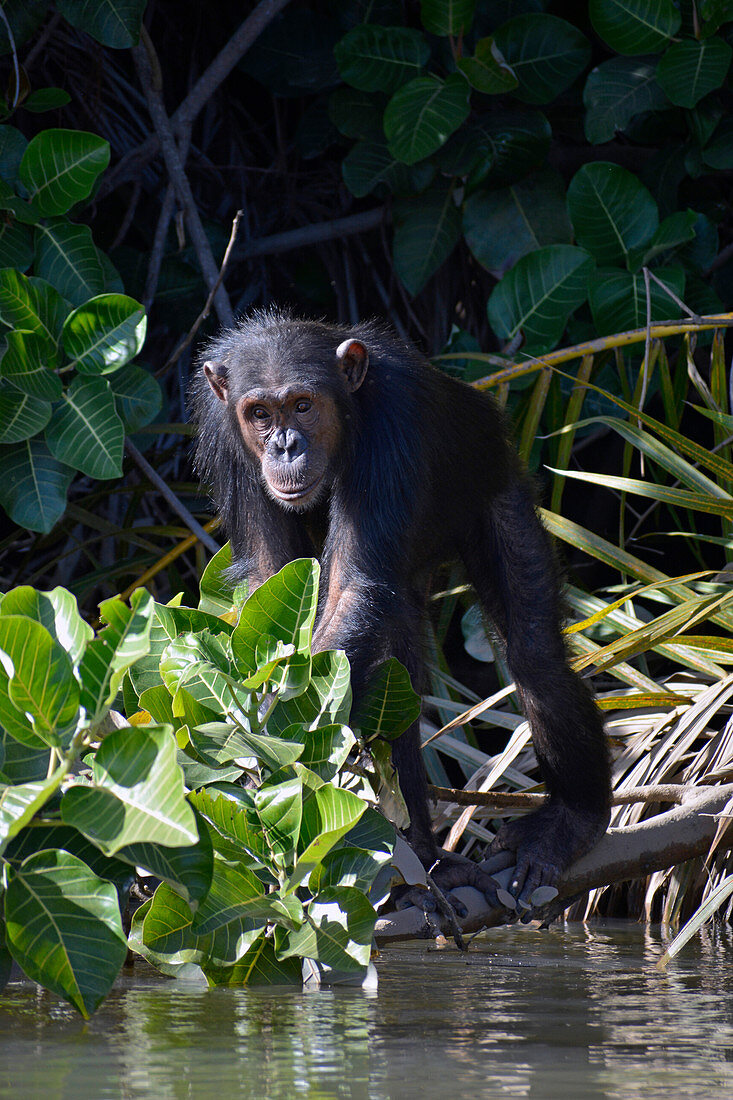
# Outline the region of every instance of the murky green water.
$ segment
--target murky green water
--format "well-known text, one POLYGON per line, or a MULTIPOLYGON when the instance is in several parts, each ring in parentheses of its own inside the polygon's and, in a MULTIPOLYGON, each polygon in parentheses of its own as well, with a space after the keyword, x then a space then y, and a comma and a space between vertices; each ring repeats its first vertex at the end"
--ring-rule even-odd
POLYGON ((529 1097, 541 1100, 624 1100, 691 1097, 713 1100, 733 1098, 733 942, 724 934, 692 944, 664 975, 653 968, 663 948, 659 930, 623 923, 558 926, 548 933, 516 927, 492 931, 464 960, 454 949, 437 952, 415 944, 388 949, 378 962, 380 985, 376 995, 352 989, 316 992, 213 990, 166 981, 145 968, 123 979, 94 1019, 86 1024, 59 1000, 26 983, 10 986, 0 997, 0 1097, 40 1100, 122 1097, 189 1098, 398 1098, 529 1097))

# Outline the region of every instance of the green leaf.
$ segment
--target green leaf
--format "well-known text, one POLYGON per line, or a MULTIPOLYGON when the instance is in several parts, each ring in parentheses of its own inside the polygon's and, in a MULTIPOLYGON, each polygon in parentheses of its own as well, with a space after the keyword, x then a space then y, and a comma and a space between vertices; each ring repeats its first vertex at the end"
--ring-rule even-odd
POLYGON ((485 114, 475 122, 469 122, 456 133, 436 155, 434 159, 440 168, 448 174, 466 176, 469 191, 485 182, 495 186, 511 183, 522 178, 529 171, 544 164, 550 146, 551 130, 548 120, 537 110, 519 109, 511 111, 498 111, 485 114))
POLYGON ((115 886, 94 874, 80 859, 64 851, 45 850, 29 857, 20 867, 9 869, 5 910, 7 942, 13 956, 28 977, 71 1002, 85 1018, 89 1017, 109 991, 126 957, 127 949, 115 886))
POLYGON ((616 57, 603 63, 592 70, 585 83, 583 99, 586 110, 585 121, 585 133, 587 140, 595 144, 611 141, 617 132, 623 132, 634 117, 644 112, 663 109, 669 103, 656 78, 656 59, 616 57))
POLYGON ((263 787, 254 796, 255 808, 263 829, 267 845, 276 861, 281 865, 294 862, 294 856, 301 824, 303 797, 303 780, 299 777, 284 782, 263 787))
POLYGON ((202 823, 199 828, 199 838, 194 845, 176 847, 166 847, 158 844, 138 843, 125 846, 118 851, 117 858, 134 867, 143 867, 154 876, 171 884, 187 899, 194 901, 201 899, 208 892, 213 872, 213 850, 208 828, 202 823))
POLYGON ((336 46, 334 52, 341 76, 347 84, 364 91, 391 93, 420 72, 429 57, 429 47, 422 34, 417 30, 402 27, 360 24, 347 33, 336 46))
POLYGON ((455 63, 473 88, 484 94, 500 94, 512 91, 518 87, 518 78, 496 44, 494 38, 486 37, 479 40, 476 44, 473 57, 460 57, 455 63))
POLYGON ((404 666, 393 657, 382 664, 371 680, 369 686, 360 703, 357 715, 351 721, 358 728, 364 741, 371 740, 377 737, 391 739, 402 733, 419 717, 421 706, 420 698, 413 690, 408 673, 404 666))
POLYGON ((110 373, 118 370, 138 354, 144 343, 147 320, 143 307, 132 298, 121 294, 102 294, 86 302, 69 315, 63 327, 63 340, 65 351, 78 371, 84 374, 96 375, 110 373))
POLYGON ((420 197, 418 204, 412 198, 399 205, 395 211, 396 226, 393 239, 394 264, 396 272, 411 294, 418 294, 427 281, 449 256, 460 239, 461 231, 461 216, 450 184, 442 181, 437 183, 420 197))
POLYGON ((74 305, 80 305, 106 289, 105 272, 88 226, 71 224, 65 220, 39 226, 35 227, 36 274, 54 286, 59 293, 74 305))
POLYGON ((285 958, 294 955, 313 959, 338 970, 357 970, 367 966, 370 956, 372 935, 376 918, 376 913, 361 891, 352 887, 328 888, 315 897, 308 907, 307 923, 301 930, 287 933, 278 957, 285 958))
POLYGON ((400 161, 410 165, 429 156, 443 145, 453 132, 458 129, 468 116, 470 87, 466 80, 458 74, 453 74, 443 81, 432 75, 415 78, 395 93, 386 107, 384 117, 384 129, 390 151, 400 161))
POLYGON ((291 730, 289 736, 295 741, 300 741, 305 748, 299 758, 301 763, 317 774, 322 779, 327 782, 333 781, 346 760, 355 743, 355 738, 348 726, 335 724, 331 725, 323 725, 313 730, 291 730))
POLYGON ((622 54, 635 55, 659 52, 666 46, 670 38, 677 33, 681 24, 681 15, 673 0, 590 0, 589 7, 590 19, 598 35, 614 50, 622 54))
POLYGON ((79 375, 71 383, 45 432, 45 437, 52 454, 59 460, 94 478, 105 479, 121 476, 124 439, 124 427, 116 411, 114 398, 107 382, 102 378, 86 377, 79 375))
POLYGON ((651 260, 660 255, 695 239, 695 226, 700 216, 693 210, 682 211, 680 210, 666 218, 659 226, 648 244, 629 256, 629 265, 632 271, 642 266, 648 266, 651 260))
POLYGON ((579 29, 564 20, 552 15, 533 12, 525 15, 519 15, 505 23, 495 32, 494 41, 520 83, 514 94, 518 99, 535 104, 550 102, 573 83, 590 61, 591 45, 579 29))
POLYGON ((22 615, 41 623, 59 642, 69 655, 73 664, 77 666, 88 642, 93 636, 92 627, 81 617, 75 597, 63 587, 57 587, 48 591, 40 591, 26 585, 9 590, 0 600, 0 615, 22 615))
POLYGON ((295 898, 282 899, 278 893, 269 893, 269 887, 250 870, 241 865, 230 865, 217 858, 214 864, 214 871, 210 891, 197 907, 191 930, 200 935, 205 935, 232 921, 245 917, 259 921, 273 921, 290 928, 298 928, 303 920, 302 904, 295 898))
POLYGON ((11 385, 0 383, 0 443, 16 443, 28 439, 44 429, 51 417, 51 406, 50 402, 22 393, 11 385))
POLYGON ((16 182, 18 170, 28 142, 22 133, 13 125, 0 125, 0 179, 13 186, 16 182))
POLYGON ((138 843, 159 844, 165 847, 184 847, 197 843, 198 833, 192 807, 187 803, 182 771, 176 761, 176 744, 170 727, 141 726, 118 729, 107 735, 95 755, 93 763, 93 786, 76 785, 67 790, 61 804, 62 820, 86 835, 108 855, 113 855, 125 846, 138 843))
POLYGON ((656 202, 643 184, 629 171, 617 165, 606 162, 596 162, 583 165, 574 176, 568 188, 568 203, 571 219, 579 245, 591 252, 598 264, 628 263, 630 251, 649 242, 658 227, 658 212, 656 202))
POLYGON ((58 463, 41 440, 33 439, 21 443, 0 447, 0 503, 16 524, 31 530, 48 533, 64 513, 66 506, 66 494, 74 472, 70 467, 58 463))
POLYGON ((100 634, 88 644, 79 666, 82 689, 81 701, 91 722, 97 721, 114 701, 126 671, 131 666, 148 652, 153 611, 153 599, 145 589, 138 589, 131 595, 129 608, 117 597, 106 600, 100 604, 100 617, 108 624, 100 634))
POLYGON ((135 432, 155 419, 162 406, 162 392, 159 384, 153 374, 139 365, 131 364, 116 372, 108 381, 113 394, 117 411, 123 422, 127 433, 135 432))
MULTIPOLYGON (((224 715, 234 714, 238 716, 240 711, 247 712, 252 704, 252 693, 241 685, 241 676, 236 673, 229 649, 228 640, 222 640, 205 630, 196 634, 188 633, 179 636, 165 647, 160 660, 160 674, 168 690, 174 697, 174 712, 177 708, 179 695, 183 688, 201 705, 224 715)), ((133 670, 133 682, 137 683, 136 670, 133 670)), ((148 686, 146 677, 142 682, 148 686)))
POLYGON ((226 542, 207 564, 199 582, 201 596, 198 610, 217 616, 229 615, 241 607, 246 598, 247 588, 245 583, 234 585, 229 578, 228 571, 232 564, 230 543, 226 542))
MULTIPOLYGON (((589 278, 589 299, 595 325, 600 336, 642 327, 646 324, 647 304, 645 281, 642 273, 634 274, 616 269, 598 269, 589 278)), ((680 309, 658 284, 652 281, 650 285, 651 321, 658 321, 678 317, 680 309)), ((684 294, 685 278, 683 268, 656 268, 654 274, 681 298, 684 294)))
POLYGON ((95 845, 76 830, 60 823, 44 823, 37 817, 29 828, 25 828, 7 847, 4 857, 12 864, 18 866, 27 858, 45 849, 60 849, 71 854, 85 863, 90 870, 106 881, 113 882, 121 893, 129 889, 134 879, 134 871, 132 867, 120 860, 104 856, 95 845))
POLYGON ((19 177, 27 190, 29 198, 45 216, 65 214, 73 205, 89 196, 99 175, 106 169, 110 158, 110 148, 108 142, 94 134, 79 130, 47 129, 35 136, 29 143, 24 153, 19 170, 19 177))
POLYGON ((254 734, 224 722, 205 723, 198 729, 191 729, 191 740, 194 747, 204 758, 220 764, 256 757, 260 765, 274 772, 298 760, 303 755, 303 743, 285 740, 281 738, 254 734))
POLYGON ((584 302, 588 294, 588 277, 594 266, 594 260, 584 249, 566 245, 551 245, 522 257, 494 288, 488 303, 488 313, 490 324, 501 340, 512 340, 520 333, 524 335, 525 349, 529 354, 539 354, 553 348, 561 337, 571 313, 584 302))
POLYGON ((304 558, 294 560, 269 579, 250 596, 242 609, 239 621, 231 637, 232 652, 241 673, 248 676, 257 670, 257 649, 260 638, 267 635, 286 644, 293 644, 297 654, 308 654, 316 610, 320 569, 317 560, 304 558))
POLYGON ((117 49, 126 49, 137 45, 139 39, 142 17, 146 4, 146 0, 57 0, 57 8, 70 23, 93 37, 104 45, 117 49))
POLYGON ((33 261, 35 253, 32 234, 29 227, 2 218, 0 222, 0 268, 15 268, 22 271, 28 269, 33 261))
POLYGON ((11 267, 0 271, 0 319, 12 328, 36 332, 54 344, 58 343, 63 323, 69 311, 69 306, 53 286, 39 278, 28 278, 11 267))
POLYGON ((0 786, 0 853, 4 852, 9 842, 25 827, 35 814, 58 788, 59 780, 55 774, 43 781, 7 786, 0 786))
POLYGON ((657 73, 658 82, 674 105, 692 109, 706 95, 723 84, 729 69, 733 50, 727 42, 718 36, 700 39, 687 39, 673 43, 659 62, 657 73))
POLYGON ((25 393, 42 400, 53 401, 58 400, 62 392, 62 383, 55 370, 58 358, 56 345, 46 337, 37 331, 26 331, 16 329, 5 334, 6 349, 0 362, 0 375, 18 389, 25 393))
POLYGON ((268 732, 277 735, 282 735, 293 726, 299 726, 306 732, 314 732, 321 726, 340 725, 348 722, 351 706, 350 668, 348 659, 343 651, 323 651, 313 654, 310 680, 304 692, 293 698, 279 700, 268 720, 267 727, 268 732))
POLYGON ((22 713, 30 718, 34 731, 51 745, 58 745, 58 733, 76 718, 80 696, 79 685, 74 676, 73 667, 66 651, 39 622, 17 615, 10 615, 3 612, 0 616, 0 654, 4 655, 2 662, 10 679, 8 693, 10 702, 22 713))
POLYGON ((358 821, 366 809, 366 803, 355 794, 326 783, 305 803, 299 841, 300 853, 288 883, 288 892, 296 889, 311 873, 338 842, 358 821))
POLYGON ((252 793, 237 786, 227 786, 223 789, 209 787, 189 794, 189 802, 205 819, 209 827, 214 848, 229 862, 235 862, 249 856, 257 863, 265 865, 269 862, 270 855, 252 793))
POLYGON ((421 0, 421 20, 425 30, 432 34, 443 36, 456 36, 467 33, 470 29, 476 6, 476 0, 421 0))
POLYGON ((357 140, 378 140, 383 134, 382 126, 383 102, 381 97, 345 85, 334 90, 329 99, 328 110, 331 121, 344 136, 357 140))
POLYGON ((325 889, 344 886, 359 889, 363 894, 368 891, 381 867, 389 862, 390 858, 388 853, 375 852, 355 847, 340 847, 324 856, 320 866, 315 869, 309 879, 309 888, 315 893, 322 893, 325 889))
POLYGON ((466 240, 475 258, 498 279, 524 255, 546 245, 571 242, 572 232, 567 209, 564 183, 559 175, 547 169, 528 176, 521 182, 507 188, 475 191, 465 202, 463 213, 463 229, 466 240))
POLYGON ((202 969, 210 986, 236 986, 276 987, 287 985, 302 986, 302 965, 300 959, 278 959, 273 941, 266 934, 261 934, 244 955, 233 966, 221 967, 208 963, 202 964, 202 969))
POLYGON ((30 94, 23 103, 23 108, 37 114, 62 107, 71 102, 71 97, 64 89, 56 87, 47 87, 38 89, 30 94))
POLYGON ((394 193, 408 193, 414 189, 415 173, 422 170, 423 166, 411 170, 407 165, 395 159, 383 139, 357 142, 342 161, 342 175, 349 190, 357 197, 362 197, 370 193, 381 185, 385 185, 394 193))

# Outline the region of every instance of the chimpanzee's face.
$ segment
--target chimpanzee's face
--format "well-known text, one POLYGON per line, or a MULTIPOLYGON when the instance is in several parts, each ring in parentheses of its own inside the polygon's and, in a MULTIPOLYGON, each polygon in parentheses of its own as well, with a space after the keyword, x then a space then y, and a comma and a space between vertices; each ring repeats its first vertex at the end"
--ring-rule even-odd
MULTIPOLYGON (((329 362, 317 362, 316 369, 272 359, 236 364, 205 362, 203 368, 210 387, 218 399, 228 405, 244 445, 259 465, 265 490, 281 507, 302 511, 314 506, 330 490, 336 458, 343 436, 342 416, 332 390, 337 383, 350 392, 358 388, 365 376, 368 360, 366 349, 358 341, 346 341, 328 356, 329 362), (331 387, 318 380, 331 373, 331 387)), ((324 349, 319 349, 318 360, 324 359, 324 349)))

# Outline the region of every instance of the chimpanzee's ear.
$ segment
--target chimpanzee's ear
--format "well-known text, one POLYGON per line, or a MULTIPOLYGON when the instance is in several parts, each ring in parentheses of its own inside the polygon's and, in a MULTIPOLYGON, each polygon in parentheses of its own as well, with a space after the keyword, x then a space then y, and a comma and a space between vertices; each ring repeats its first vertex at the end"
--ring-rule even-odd
POLYGON ((349 387, 353 391, 357 390, 363 382, 367 372, 369 358, 366 347, 359 341, 351 339, 347 339, 338 346, 336 353, 339 367, 349 387))
POLYGON ((222 362, 206 361, 203 365, 203 370, 209 385, 217 398, 224 403, 228 403, 228 379, 226 366, 222 362))

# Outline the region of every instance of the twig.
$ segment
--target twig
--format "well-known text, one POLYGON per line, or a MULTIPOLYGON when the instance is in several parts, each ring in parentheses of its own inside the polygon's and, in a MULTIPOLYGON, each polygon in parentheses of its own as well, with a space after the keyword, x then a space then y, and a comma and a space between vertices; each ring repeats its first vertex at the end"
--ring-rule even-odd
POLYGON ((683 300, 678 297, 674 291, 657 277, 652 270, 645 268, 645 272, 648 272, 648 275, 691 319, 695 324, 700 324, 702 319, 700 315, 697 314, 686 305, 683 300))
MULTIPOLYGON (((286 7, 290 0, 261 0, 214 59, 170 118, 173 130, 178 137, 187 139, 192 123, 213 94, 271 21, 286 7)), ((160 134, 151 134, 146 140, 123 157, 112 171, 107 173, 99 191, 100 198, 131 178, 137 178, 143 166, 153 159, 159 149, 160 134)))
POLYGON ((175 204, 175 190, 172 183, 169 182, 157 222, 149 261, 143 298, 143 302, 146 312, 150 311, 158 284, 168 228, 175 204))
POLYGON ((179 516, 200 542, 208 548, 212 553, 216 553, 220 548, 215 541, 198 522, 192 514, 172 491, 163 479, 139 451, 129 438, 125 439, 125 448, 127 452, 150 481, 160 492, 169 505, 179 516))
POLYGON ((163 366, 156 373, 156 377, 162 376, 180 357, 183 352, 192 342, 200 326, 209 314, 214 296, 224 277, 237 235, 243 211, 239 209, 233 220, 229 241, 222 262, 216 283, 211 289, 204 306, 187 335, 181 342, 163 366))
POLYGON ((330 221, 307 225, 280 233, 248 241, 238 249, 238 257, 247 259, 289 251, 329 240, 342 238, 349 235, 363 233, 380 226, 388 215, 385 207, 379 207, 374 209, 330 221))
MULTIPOLYGON (((459 805, 488 807, 497 809, 530 810, 542 805, 547 797, 542 793, 478 791, 430 786, 430 794, 434 799, 453 803, 459 805)), ((680 784, 664 784, 630 788, 615 792, 611 799, 611 805, 615 806, 655 802, 682 804, 702 788, 707 788, 707 784, 688 785, 680 784)))
MULTIPOLYGON (((158 62, 154 47, 144 25, 141 29, 141 45, 133 48, 133 56, 153 124, 159 136, 161 148, 171 182, 183 211, 189 233, 194 246, 203 276, 209 288, 215 287, 218 276, 217 267, 201 221, 164 105, 159 81, 157 77, 158 62)), ((219 318, 223 324, 231 324, 233 320, 232 308, 224 288, 220 286, 215 291, 214 300, 219 318)))
POLYGON ((14 75, 15 79, 12 101, 8 103, 8 108, 12 112, 18 104, 20 93, 20 71, 16 45, 11 26, 3 7, 0 7, 0 18, 4 24, 12 55, 14 75))
POLYGON ((459 926, 455 910, 436 883, 430 874, 426 871, 426 881, 431 893, 434 897, 439 911, 444 918, 456 944, 460 951, 467 952, 468 949, 459 926))

